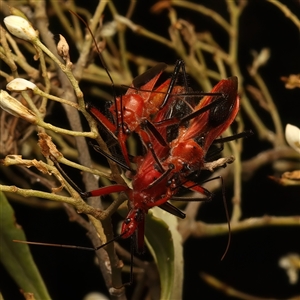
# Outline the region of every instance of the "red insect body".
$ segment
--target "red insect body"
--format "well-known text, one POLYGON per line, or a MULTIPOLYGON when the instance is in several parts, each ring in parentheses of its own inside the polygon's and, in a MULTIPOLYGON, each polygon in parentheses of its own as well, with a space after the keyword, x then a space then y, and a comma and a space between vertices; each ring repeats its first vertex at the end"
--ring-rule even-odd
MULTIPOLYGON (((136 246, 137 253, 142 253, 144 250, 144 237, 145 215, 149 209, 149 203, 154 203, 158 198, 156 189, 162 191, 166 189, 166 182, 164 181, 158 182, 155 180, 161 178, 162 173, 155 169, 155 162, 152 152, 148 151, 145 156, 136 158, 137 169, 136 174, 132 179, 132 189, 130 189, 126 186, 120 185, 115 185, 108 187, 110 190, 106 187, 90 192, 88 196, 98 196, 110 193, 123 191, 127 193, 130 209, 122 225, 121 232, 121 237, 125 239, 135 234, 136 246)), ((155 154, 159 157, 164 157, 168 154, 169 150, 168 148, 164 147, 154 138, 152 145, 155 150, 155 154)), ((163 109, 158 113, 154 119, 155 122, 163 121, 166 109, 163 109)), ((166 127, 161 127, 158 130, 164 139, 166 136, 166 127)), ((168 80, 159 87, 160 91, 167 89, 168 80)), ((170 199, 169 195, 166 200, 166 201, 170 199)))
MULTIPOLYGON (((214 96, 206 96, 195 108, 195 116, 190 120, 189 124, 186 128, 182 126, 179 132, 178 138, 174 139, 170 144, 170 151, 166 159, 160 162, 165 172, 164 174, 155 168, 155 161, 152 154, 148 151, 146 155, 140 162, 137 169, 137 173, 132 181, 132 185, 133 189, 128 193, 131 210, 122 225, 122 237, 127 238, 137 231, 137 249, 139 253, 143 250, 144 242, 144 223, 145 215, 152 206, 160 206, 172 198, 177 192, 179 187, 183 185, 187 187, 193 186, 192 189, 203 194, 207 195, 206 190, 192 182, 186 180, 186 177, 195 171, 200 171, 204 163, 204 159, 208 149, 214 140, 218 137, 228 128, 235 118, 239 108, 239 98, 237 94, 237 77, 233 77, 221 81, 213 88, 212 92, 219 92, 224 93, 224 99, 217 105, 202 113, 197 116, 197 111, 216 100, 214 96), (201 146, 194 140, 201 137, 201 146)), ((165 157, 167 149, 156 142, 153 147, 158 158, 165 157)), ((166 129, 160 129, 160 133, 165 134, 166 129)))
MULTIPOLYGON (((155 76, 145 84, 141 85, 139 90, 132 84, 125 95, 115 99, 115 103, 110 107, 110 111, 114 117, 115 124, 97 109, 91 105, 87 105, 87 109, 94 115, 119 142, 126 164, 130 165, 126 144, 126 140, 131 132, 136 132, 148 150, 145 156, 136 158, 137 171, 132 180, 132 190, 127 186, 118 184, 105 187, 89 192, 82 192, 63 171, 57 161, 53 161, 67 181, 81 194, 82 198, 95 197, 117 192, 123 192, 127 194, 130 209, 122 225, 120 237, 125 239, 135 234, 137 246, 136 250, 140 253, 144 251, 144 239, 145 217, 149 209, 155 206, 160 206, 173 214, 174 210, 167 210, 165 204, 177 193, 179 188, 183 186, 203 194, 208 197, 212 195, 208 191, 187 178, 196 171, 201 171, 205 162, 206 153, 213 142, 218 137, 228 128, 235 118, 239 109, 239 98, 237 94, 237 78, 233 77, 220 81, 213 89, 211 93, 218 93, 218 95, 205 96, 194 109, 192 113, 187 115, 181 120, 177 120, 179 124, 178 136, 167 144, 167 126, 175 124, 177 118, 168 119, 172 105, 181 97, 188 96, 186 88, 175 84, 174 77, 167 80, 157 88, 154 87, 162 73, 161 69, 155 76), (151 122, 157 132, 155 137, 154 131, 144 127, 145 122, 151 122)), ((177 73, 183 62, 179 61, 177 73)), ((102 61, 107 74, 111 78, 103 61, 102 61)))
MULTIPOLYGON (((195 108, 195 112, 190 115, 196 115, 189 122, 188 128, 181 125, 178 137, 171 142, 170 147, 170 156, 162 164, 166 167, 171 164, 174 165, 174 173, 182 173, 183 169, 187 171, 184 173, 191 173, 202 168, 204 163, 204 158, 213 141, 217 138, 228 128, 235 118, 239 109, 239 97, 237 94, 238 83, 237 82, 237 77, 230 77, 230 78, 222 80, 213 88, 212 92, 220 92, 224 94, 223 100, 215 106, 208 110, 196 116, 197 111, 205 107, 209 104, 217 100, 217 98, 212 96, 205 96, 202 100, 195 108), (201 146, 194 141, 200 139, 201 146)), ((183 174, 186 176, 189 174, 183 174)))
MULTIPOLYGON (((115 118, 116 125, 112 123, 97 109, 89 105, 88 110, 111 132, 116 133, 118 141, 119 141, 122 153, 128 166, 130 165, 126 145, 126 141, 129 135, 133 132, 138 133, 141 139, 146 146, 150 143, 151 138, 147 132, 140 127, 144 120, 151 121, 152 117, 161 109, 161 105, 164 104, 165 96, 170 84, 171 79, 167 80, 157 88, 154 89, 156 83, 163 71, 161 71, 156 75, 147 83, 140 87, 140 90, 136 90, 133 85, 128 90, 126 94, 116 99, 115 104, 112 105, 109 110, 115 118)), ((184 88, 181 86, 174 86, 172 90, 172 94, 184 93, 184 88)))
MULTIPOLYGON (((193 112, 179 121, 179 135, 168 144, 162 145, 157 138, 153 139, 152 146, 154 153, 148 150, 145 156, 136 158, 137 170, 132 179, 132 190, 126 186, 117 184, 89 192, 84 193, 78 189, 83 198, 105 195, 116 192, 125 192, 128 196, 130 210, 122 225, 121 238, 127 238, 135 234, 137 245, 137 252, 143 252, 144 246, 144 236, 145 216, 150 208, 159 206, 172 213, 179 215, 172 205, 166 207, 166 202, 174 196, 182 186, 203 194, 207 197, 212 197, 210 192, 186 178, 196 171, 200 171, 203 166, 206 154, 213 141, 225 131, 233 121, 239 109, 239 98, 237 94, 237 77, 231 77, 218 83, 211 92, 218 92, 217 96, 206 96, 195 108, 193 112)), ((153 123, 162 123, 172 108, 172 101, 176 101, 176 97, 185 97, 179 93, 170 95, 166 105, 154 115, 152 119, 153 123)), ((145 93, 155 94, 148 98, 149 102, 154 98, 157 91, 167 91, 169 80, 168 80, 154 91, 145 93)), ((167 126, 157 126, 156 130, 163 140, 167 140, 167 126)), ((166 125, 174 124, 175 118, 167 120, 166 125)), ((74 185, 65 173, 64 176, 73 187, 74 185)), ((184 88, 174 86, 176 92, 184 88)), ((128 93, 132 95, 140 96, 138 93, 128 93)), ((157 80, 160 74, 151 80, 157 80)))
POLYGON ((127 192, 130 210, 122 225, 121 238, 127 238, 135 234, 137 243, 137 252, 143 252, 144 244, 144 237, 145 215, 149 209, 155 206, 160 206, 168 211, 164 206, 178 191, 181 185, 210 197, 210 192, 186 178, 196 171, 200 171, 204 164, 205 156, 213 141, 227 129, 233 121, 239 109, 239 98, 237 94, 237 77, 232 77, 221 81, 213 88, 212 92, 217 94, 204 97, 194 109, 192 113, 179 120, 175 118, 168 119, 171 110, 180 97, 188 96, 184 87, 175 85, 172 79, 167 80, 156 89, 155 85, 162 73, 161 69, 154 77, 141 87, 141 91, 134 88, 129 88, 126 94, 115 101, 110 110, 116 117, 116 125, 112 123, 98 110, 90 105, 88 109, 110 132, 116 132, 126 163, 129 164, 129 160, 126 145, 126 140, 129 134, 134 131, 139 134, 146 147, 152 151, 148 150, 145 156, 136 158, 137 171, 132 180, 132 189, 122 185, 114 185, 85 193, 81 193, 84 198, 103 195, 115 192, 127 192), (174 124, 179 122, 179 129, 178 136, 167 144, 167 126, 174 124), (142 125, 145 121, 153 124, 158 136, 154 136, 152 130, 145 130, 142 125))

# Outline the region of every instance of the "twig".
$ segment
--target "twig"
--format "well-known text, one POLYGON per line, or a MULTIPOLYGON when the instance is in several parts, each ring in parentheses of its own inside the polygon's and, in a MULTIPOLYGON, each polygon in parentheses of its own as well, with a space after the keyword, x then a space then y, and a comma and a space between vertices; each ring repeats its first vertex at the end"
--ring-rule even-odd
MULTIPOLYGON (((223 292, 227 295, 238 299, 249 300, 280 300, 277 298, 268 298, 256 296, 251 295, 240 291, 215 278, 215 277, 201 271, 200 275, 203 280, 210 285, 216 289, 217 289, 223 292)), ((287 300, 299 300, 300 298, 300 294, 299 296, 295 296, 290 298, 284 298, 287 300)))

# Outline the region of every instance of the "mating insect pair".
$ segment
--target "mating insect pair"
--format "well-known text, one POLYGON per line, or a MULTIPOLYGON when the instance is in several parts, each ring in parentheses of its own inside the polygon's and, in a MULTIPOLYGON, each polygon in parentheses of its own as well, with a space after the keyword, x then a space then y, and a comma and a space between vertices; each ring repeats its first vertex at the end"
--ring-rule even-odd
MULTIPOLYGON (((58 163, 54 160, 55 164, 65 178, 81 195, 85 199, 89 197, 100 196, 116 192, 124 192, 128 195, 129 212, 122 225, 120 238, 135 237, 137 252, 144 252, 144 236, 145 216, 152 207, 157 206, 183 219, 185 215, 169 202, 177 193, 182 186, 202 194, 207 198, 211 198, 211 193, 189 178, 194 172, 199 173, 203 167, 206 155, 211 145, 233 121, 238 111, 239 105, 239 98, 237 94, 237 77, 232 77, 221 81, 211 91, 217 95, 205 96, 188 114, 179 120, 174 116, 176 108, 173 106, 191 95, 171 91, 164 107, 151 117, 150 121, 156 130, 144 131, 149 137, 148 150, 144 156, 136 158, 136 170, 132 177, 132 189, 125 185, 113 185, 89 192, 82 192, 61 169, 58 163), (178 123, 178 131, 173 132, 169 137, 168 127, 178 123)), ((161 73, 160 72, 145 85, 140 87, 142 93, 150 94, 149 99, 156 96, 165 97, 165 93, 157 93, 161 88, 146 91, 149 82, 157 80, 161 73)), ((173 78, 163 87, 167 89, 177 79, 173 78)), ((137 94, 141 91, 132 89, 137 94)), ((185 104, 180 103, 179 108, 185 104)))
MULTIPOLYGON (((149 115, 150 121, 143 115, 143 123, 153 124, 146 129, 137 123, 136 132, 143 132, 142 139, 149 149, 144 156, 136 158, 137 165, 136 172, 132 177, 132 189, 124 185, 115 185, 84 193, 64 174, 65 179, 79 191, 83 198, 99 196, 115 192, 125 192, 128 197, 130 210, 122 226, 120 237, 127 238, 136 234, 137 252, 143 252, 144 244, 144 229, 145 215, 151 207, 157 206, 183 219, 184 214, 168 202, 178 191, 182 187, 204 194, 207 199, 211 198, 211 193, 188 178, 195 172, 200 172, 205 162, 206 153, 216 138, 220 136, 233 121, 239 109, 239 98, 237 94, 237 78, 233 77, 220 81, 213 89, 210 96, 205 96, 193 110, 180 120, 173 116, 174 104, 191 95, 182 93, 185 89, 180 86, 175 85, 176 77, 174 76, 155 89, 153 88, 161 73, 161 71, 138 90, 131 88, 124 97, 126 101, 121 101, 122 97, 116 99, 114 108, 118 106, 116 113, 116 121, 122 120, 118 134, 123 131, 124 117, 118 117, 119 113, 127 110, 126 106, 131 100, 140 99, 144 100, 145 106, 151 106, 148 102, 155 98, 160 98, 159 106, 162 98, 165 103, 160 111, 156 108, 156 114, 149 115), (167 127, 177 123, 179 128, 177 136, 168 141, 167 127), (147 95, 146 100, 141 97, 147 95), (162 94, 163 90, 168 92, 162 94)), ((101 122, 105 116, 94 108, 89 107, 90 111, 101 122)), ((175 74, 183 63, 179 61, 175 68, 175 74)), ((119 138, 121 146, 124 142, 123 138, 119 138)), ((154 111, 155 105, 151 104, 154 111)), ((57 167, 63 172, 57 163, 57 167)))
MULTIPOLYGON (((130 170, 130 160, 126 145, 126 140, 129 134, 134 131, 138 134, 148 150, 144 156, 136 158, 136 171, 132 176, 132 189, 124 185, 114 185, 89 192, 82 192, 61 169, 58 162, 54 162, 65 178, 81 195, 85 199, 89 197, 106 195, 115 192, 125 192, 128 197, 130 210, 122 225, 120 237, 125 238, 135 235, 138 252, 142 252, 144 247, 144 234, 145 216, 152 207, 157 206, 183 219, 184 214, 169 202, 182 186, 205 195, 208 200, 212 197, 211 193, 190 179, 191 174, 200 172, 203 167, 206 155, 211 145, 226 129, 232 123, 239 109, 239 99, 237 95, 237 77, 222 80, 195 106, 186 104, 185 99, 191 97, 187 84, 177 85, 177 77, 183 62, 179 61, 176 66, 172 77, 156 88, 155 84, 161 75, 166 64, 160 64, 150 71, 133 81, 133 85, 124 96, 116 98, 110 109, 115 122, 111 122, 108 118, 93 106, 89 104, 88 109, 119 143, 126 165, 119 164, 130 170), (191 108, 182 118, 176 117, 177 103, 180 108, 186 106, 191 108), (178 128, 169 134, 169 128, 177 124, 178 128)), ((118 160, 107 155, 110 159, 118 160)))

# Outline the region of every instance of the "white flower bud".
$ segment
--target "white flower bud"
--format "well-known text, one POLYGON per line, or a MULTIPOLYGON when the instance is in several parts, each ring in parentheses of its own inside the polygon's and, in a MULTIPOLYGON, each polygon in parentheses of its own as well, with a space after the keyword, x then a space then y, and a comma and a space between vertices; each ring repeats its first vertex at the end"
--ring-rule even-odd
POLYGON ((39 37, 37 33, 29 22, 25 19, 19 16, 16 16, 12 15, 4 18, 4 22, 9 32, 15 36, 22 39, 29 41, 33 40, 39 37))
POLYGON ((103 25, 101 29, 101 35, 104 37, 111 37, 115 35, 117 31, 117 25, 115 21, 111 21, 113 22, 108 22, 103 25))
POLYGON ((254 50, 250 52, 253 55, 254 59, 252 65, 249 69, 250 74, 253 76, 255 75, 260 67, 266 64, 270 57, 270 49, 268 48, 264 48, 258 53, 254 50))
POLYGON ((300 268, 300 257, 298 254, 294 253, 290 253, 285 256, 281 257, 278 263, 281 268, 285 269, 286 272, 289 279, 289 283, 291 284, 295 284, 297 283, 299 279, 298 272, 300 268))
POLYGON ((21 78, 15 78, 6 85, 6 89, 10 91, 21 92, 21 91, 32 90, 38 87, 33 83, 25 79, 21 78))
POLYGON ((294 125, 288 124, 286 126, 285 134, 287 142, 290 146, 298 152, 300 153, 300 129, 294 125))
POLYGON ((64 60, 68 62, 70 61, 69 52, 69 46, 65 38, 60 34, 59 35, 60 39, 57 45, 57 49, 58 53, 64 60))
POLYGON ((109 300, 104 294, 96 292, 93 292, 89 293, 86 295, 85 296, 83 300, 109 300))
POLYGON ((0 107, 4 110, 13 115, 17 117, 21 117, 21 118, 26 120, 31 123, 36 123, 36 118, 35 114, 16 99, 9 95, 6 91, 2 90, 0 92, 0 107))

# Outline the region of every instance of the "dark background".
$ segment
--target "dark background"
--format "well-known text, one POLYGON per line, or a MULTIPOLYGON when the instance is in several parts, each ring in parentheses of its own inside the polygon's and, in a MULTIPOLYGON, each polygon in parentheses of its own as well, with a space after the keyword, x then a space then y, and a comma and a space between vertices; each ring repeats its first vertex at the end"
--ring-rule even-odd
MULTIPOLYGON (((225 248, 228 236, 198 240, 190 239, 184 244, 185 264, 184 270, 185 274, 183 299, 233 299, 207 285, 199 276, 200 272, 207 272, 230 286, 248 294, 268 298, 286 299, 300 294, 300 283, 290 286, 285 271, 278 266, 279 258, 289 253, 300 253, 299 227, 294 227, 266 227, 233 234, 230 249, 224 261, 220 262, 220 258, 225 248)), ((271 57, 267 65, 261 68, 260 72, 265 81, 276 104, 284 125, 290 123, 300 127, 299 108, 300 90, 286 90, 279 77, 300 73, 300 50, 299 31, 293 23, 276 7, 264 1, 252 0, 245 9, 240 21, 239 48, 239 63, 247 84, 253 84, 245 69, 252 63, 251 49, 259 52, 264 47, 271 48, 271 57)), ((93 290, 99 291, 103 284, 102 291, 106 293, 104 284, 94 263, 94 253, 75 250, 35 246, 30 248, 53 299, 82 299, 85 294, 93 290)), ((279 176, 269 165, 260 169, 250 181, 243 183, 243 218, 258 217, 265 215, 287 216, 300 214, 300 187, 282 187, 267 178, 271 175, 279 176)), ((76 224, 70 223, 64 211, 47 211, 28 207, 12 202, 18 223, 24 228, 29 241, 41 241, 66 244, 89 245, 89 241, 85 236, 85 231, 76 224)), ((132 52, 172 64, 177 60, 176 54, 151 41, 135 35, 128 30, 127 47, 132 52)), ((168 23, 165 12, 159 15, 153 15, 148 10, 155 1, 144 2, 140 1, 134 14, 132 20, 150 30, 168 36, 168 23)), ((199 14, 177 8, 178 16, 193 23, 197 31, 210 31, 219 44, 226 48, 227 34, 209 18, 203 16, 199 21, 199 14)), ((224 222, 224 212, 222 204, 221 195, 217 194, 214 201, 201 207, 198 218, 209 223, 224 222)), ((22 299, 15 284, 0 265, 0 287, 5 299, 22 299)), ((271 147, 268 143, 260 141, 257 136, 245 140, 244 159, 250 158, 271 147)), ((219 12, 227 18, 225 1, 202 1, 201 3, 219 12)), ((280 1, 285 4, 296 14, 300 14, 299 1, 280 1)), ((265 118, 266 124, 273 130, 270 118, 258 105, 254 104, 256 108, 265 118)), ((123 8, 118 7, 120 14, 125 13, 129 1, 122 1, 123 8)), ((226 191, 226 199, 231 199, 232 191, 229 187, 226 191)), ((246 120, 246 129, 253 129, 250 121, 246 120)), ((93 1, 89 1, 90 9, 93 10, 93 1)))

